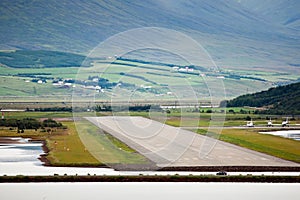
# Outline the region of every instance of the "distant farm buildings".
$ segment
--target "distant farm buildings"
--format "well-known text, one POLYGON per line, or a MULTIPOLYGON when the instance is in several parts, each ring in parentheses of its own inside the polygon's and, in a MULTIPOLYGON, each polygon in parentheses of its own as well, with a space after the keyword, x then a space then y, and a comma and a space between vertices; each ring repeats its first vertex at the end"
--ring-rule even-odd
POLYGON ((181 72, 187 72, 191 73, 195 71, 194 70, 193 68, 185 67, 181 67, 176 66, 172 67, 173 72, 174 71, 181 72))
POLYGON ((73 79, 69 79, 63 80, 64 79, 60 79, 58 80, 53 80, 52 83, 53 86, 58 86, 63 87, 61 86, 66 87, 74 87, 76 86, 72 84, 74 84, 74 80, 73 79))

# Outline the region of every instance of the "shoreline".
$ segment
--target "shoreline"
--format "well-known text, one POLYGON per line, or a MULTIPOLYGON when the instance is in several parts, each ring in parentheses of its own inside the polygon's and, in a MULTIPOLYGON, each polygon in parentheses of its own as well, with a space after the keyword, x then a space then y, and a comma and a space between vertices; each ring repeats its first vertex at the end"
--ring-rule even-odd
POLYGON ((91 168, 110 168, 110 167, 104 164, 94 165, 84 163, 80 163, 76 164, 77 163, 69 164, 55 164, 51 163, 51 162, 47 157, 50 151, 50 149, 48 148, 46 140, 40 140, 40 141, 42 144, 42 148, 44 152, 43 154, 39 155, 39 158, 38 158, 42 163, 43 166, 50 167, 74 167, 91 168))
POLYGON ((47 156, 50 151, 47 145, 45 140, 41 140, 44 153, 45 154, 41 154, 39 159, 43 164, 44 166, 51 167, 71 167, 94 168, 109 168, 113 169, 117 171, 164 171, 193 172, 216 172, 220 171, 233 172, 300 172, 300 167, 290 166, 189 166, 167 167, 159 168, 152 165, 147 164, 143 165, 119 164, 114 164, 110 165, 102 164, 98 165, 98 166, 86 164, 75 164, 69 165, 71 164, 62 165, 52 164, 47 158, 47 156))
POLYGON ((46 144, 46 141, 44 140, 40 141, 42 142, 42 148, 44 153, 38 156, 40 157, 38 158, 43 164, 43 166, 51 166, 51 163, 50 162, 46 157, 50 151, 46 144))
POLYGON ((66 175, 62 176, 57 175, 51 176, 27 176, 19 175, 17 176, 0 176, 0 183, 28 183, 58 182, 226 182, 255 183, 300 183, 300 176, 254 176, 250 175, 244 176, 226 176, 204 175, 187 175, 189 176, 176 175, 160 176, 156 175, 146 176, 142 175, 136 176, 78 176, 70 176, 66 175))
MULTIPOLYGON (((93 165, 85 163, 63 164, 54 164, 50 162, 47 156, 51 150, 48 148, 46 140, 35 139, 31 139, 28 141, 38 142, 42 142, 42 149, 44 153, 39 155, 39 159, 42 163, 43 166, 52 167, 70 167, 93 168, 109 168, 113 169, 117 171, 162 171, 195 172, 216 172, 220 171, 233 172, 300 172, 300 167, 290 166, 190 166, 162 167, 164 168, 155 167, 152 163, 151 165, 147 164, 143 165, 127 164, 115 164, 107 165, 105 164, 93 165)), ((18 144, 22 142, 16 142, 16 140, 10 139, 13 137, 0 137, 0 143, 9 144, 18 144)))

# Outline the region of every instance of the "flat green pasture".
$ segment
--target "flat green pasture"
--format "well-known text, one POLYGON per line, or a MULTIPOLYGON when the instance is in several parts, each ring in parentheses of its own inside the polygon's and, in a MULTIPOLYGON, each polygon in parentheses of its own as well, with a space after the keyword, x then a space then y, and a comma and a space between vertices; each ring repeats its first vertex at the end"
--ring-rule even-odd
POLYGON ((5 127, 0 127, 0 137, 18 137, 31 138, 37 140, 42 140, 46 141, 47 149, 48 147, 49 152, 46 158, 51 166, 101 166, 102 164, 99 160, 95 159, 85 148, 85 147, 78 136, 73 122, 63 122, 63 126, 67 126, 67 129, 62 129, 52 128, 50 133, 47 132, 40 129, 36 131, 34 130, 26 129, 24 133, 17 133, 17 130, 15 129, 10 130, 9 128, 5 127))
POLYGON ((90 152, 86 150, 86 148, 78 136, 75 126, 73 122, 63 122, 63 125, 67 126, 68 130, 62 135, 56 135, 48 137, 47 142, 47 146, 50 151, 48 155, 47 154, 47 159, 50 161, 51 165, 58 166, 96 166, 101 165, 101 161, 97 160, 90 152))
MULTIPOLYGON (((39 140, 45 140, 49 152, 46 157, 51 166, 100 166, 104 164, 148 164, 149 162, 147 159, 117 139, 106 133, 101 132, 99 128, 87 121, 78 121, 75 126, 74 122, 62 122, 68 129, 51 129, 51 133, 40 130, 28 130, 27 128, 23 134, 17 133, 16 129, 11 130, 6 127, 0 127, 0 137, 27 137, 39 140)), ((33 117, 41 117, 41 115, 36 115, 33 117)), ((53 114, 57 117, 58 115, 53 114)))
POLYGON ((30 82, 24 82, 29 79, 27 78, 13 77, 5 77, 1 76, 0 79, 0 96, 8 97, 11 96, 12 100, 14 96, 20 97, 24 96, 31 96, 34 102, 34 98, 37 98, 44 95, 49 96, 54 95, 52 96, 59 95, 71 95, 73 89, 69 88, 60 88, 53 86, 51 82, 41 84, 30 82))
MULTIPOLYGON (((57 78, 70 79, 87 80, 89 76, 97 76, 108 79, 111 82, 117 82, 122 81, 128 83, 134 84, 138 87, 145 85, 155 87, 161 94, 165 93, 165 87, 172 88, 179 92, 183 99, 191 97, 191 92, 190 88, 197 93, 198 98, 207 98, 210 92, 214 98, 222 99, 235 97, 241 94, 259 91, 271 87, 274 80, 283 81, 278 79, 279 75, 274 72, 268 77, 265 71, 255 73, 254 78, 266 78, 266 82, 241 78, 240 80, 231 78, 217 79, 215 72, 208 72, 207 76, 202 77, 197 74, 180 73, 172 70, 171 67, 133 62, 120 60, 115 63, 110 65, 104 62, 97 63, 93 66, 89 67, 72 67, 64 68, 60 67, 42 68, 12 68, 0 65, 0 96, 8 97, 11 96, 30 96, 37 97, 45 95, 71 95, 71 89, 67 88, 61 88, 52 85, 51 80, 46 84, 29 83, 25 83, 25 79, 30 81, 33 78, 17 76, 20 74, 30 74, 45 77, 59 79, 57 78), (38 75, 41 73, 46 73, 49 75, 38 75), (125 73, 130 76, 125 76, 120 73, 125 73)), ((146 91, 145 91, 140 94, 141 98, 148 98, 156 96, 146 91)), ((250 74, 254 71, 237 71, 236 74, 245 76, 250 74)), ((166 95, 160 99, 167 99, 171 96, 166 95)), ((295 79, 295 77, 288 79, 282 78, 288 80, 295 79)), ((108 89, 107 94, 111 95, 108 89)))
POLYGON ((275 69, 271 69, 260 67, 262 68, 256 68, 252 69, 250 68, 246 70, 240 69, 234 69, 234 73, 243 76, 247 76, 251 77, 264 79, 269 81, 274 82, 291 81, 297 79, 298 77, 297 73, 285 72, 284 72, 280 69, 281 70, 275 69))
MULTIPOLYGON (((7 127, 0 127, 0 137, 19 137, 30 138, 40 140, 44 140, 48 137, 48 133, 47 132, 43 132, 40 130, 34 131, 36 130, 28 130, 28 129, 23 132, 25 133, 17 133, 17 129, 16 128, 12 129, 10 129, 7 127)), ((57 134, 63 133, 60 131, 58 131, 54 133, 57 134)))
POLYGON ((28 118, 32 118, 36 119, 43 118, 68 118, 73 117, 73 116, 72 112, 10 112, 5 114, 5 118, 15 118, 19 119, 28 118))
MULTIPOLYGON (((52 165, 61 166, 98 166, 102 164, 146 164, 150 162, 147 159, 117 139, 106 133, 101 131, 98 127, 85 120, 76 121, 76 127, 74 122, 62 122, 68 129, 54 129, 50 134, 41 130, 36 131, 32 130, 25 130, 25 133, 17 134, 16 129, 10 130, 6 127, 0 127, 0 136, 21 137, 28 137, 36 139, 45 140, 50 151, 47 157, 52 165)), ((225 126, 242 126, 238 129, 228 128, 223 129, 219 139, 233 144, 288 160, 300 163, 300 142, 298 141, 270 135, 258 134, 261 129, 243 128, 246 123, 244 119, 249 114, 234 114, 230 113, 226 115, 225 126)), ((128 115, 145 117, 165 123, 173 126, 196 127, 198 133, 206 135, 207 129, 212 123, 212 115, 216 115, 217 119, 221 119, 222 113, 201 113, 185 112, 181 113, 175 111, 168 114, 160 112, 121 112, 117 115, 128 115)), ((72 117, 72 112, 12 112, 5 118, 15 118, 19 119, 24 118, 61 118, 60 120, 72 117)), ((266 125, 267 121, 264 116, 254 115, 249 116, 256 118, 255 125, 266 125)), ((102 112, 94 114, 98 116, 106 115, 113 115, 109 112, 102 112)), ((280 115, 273 123, 280 125, 281 121, 280 115)), ((299 118, 295 121, 290 124, 300 124, 299 118)), ((240 108, 235 109, 240 111, 240 108)))
POLYGON ((99 128, 88 121, 84 120, 85 121, 80 121, 76 122, 76 126, 78 134, 86 148, 92 155, 103 163, 110 164, 147 164, 148 160, 140 154, 139 154, 129 147, 115 138, 108 134, 103 132, 99 128))
MULTIPOLYGON (((223 141, 228 142, 240 146, 260 152, 264 153, 284 159, 300 163, 300 142, 295 140, 283 138, 278 136, 269 135, 263 134, 258 134, 259 130, 249 129, 223 129, 222 133, 219 135, 219 139, 223 141)), ((198 133, 206 135, 206 130, 198 130, 198 133)))
POLYGON ((61 68, 62 67, 52 68, 13 68, 2 66, 0 64, 0 75, 3 76, 16 76, 19 74, 27 74, 29 73, 34 74, 47 73, 52 75, 44 75, 46 76, 53 77, 57 77, 74 78, 78 71, 79 67, 75 67, 61 68))

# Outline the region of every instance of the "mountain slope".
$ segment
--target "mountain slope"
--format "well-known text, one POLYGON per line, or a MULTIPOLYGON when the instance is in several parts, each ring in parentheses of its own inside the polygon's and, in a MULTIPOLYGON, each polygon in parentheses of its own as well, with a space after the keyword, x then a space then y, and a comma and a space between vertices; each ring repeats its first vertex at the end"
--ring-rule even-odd
POLYGON ((299 1, 297 0, 263 0, 265 1, 257 0, 238 0, 239 3, 244 6, 245 9, 249 9, 251 11, 255 13, 259 16, 261 16, 269 22, 275 23, 275 24, 279 25, 283 25, 296 30, 300 31, 300 11, 299 13, 300 8, 299 1))
MULTIPOLYGON (((217 1, 197 0, 180 0, 176 1, 166 0, 143 1, 133 0, 92 0, 84 2, 77 0, 72 1, 64 0, 41 0, 37 1, 17 0, 1 0, 0 5, 0 49, 40 49, 87 53, 104 40, 113 35, 133 28, 154 26, 168 28, 180 31, 191 36, 204 46, 214 60, 221 65, 247 66, 252 65, 274 65, 279 66, 292 64, 297 66, 300 62, 296 52, 300 49, 299 36, 295 31, 282 24, 270 23, 270 19, 261 18, 263 15, 257 15, 253 9, 234 0, 217 1)), ((282 8, 300 5, 300 1, 287 1, 284 5, 280 4, 282 8)))
POLYGON ((32 51, 24 51, 16 50, 18 51, 4 52, 0 52, 0 63, 13 68, 36 68, 59 67, 80 67, 85 58, 85 56, 76 54, 61 52, 49 51, 42 50, 32 51))
POLYGON ((256 93, 252 94, 243 95, 227 102, 227 106, 230 107, 251 106, 254 107, 269 107, 270 109, 264 112, 268 113, 277 114, 300 114, 300 83, 296 83, 287 85, 274 88, 270 88, 269 90, 256 93))

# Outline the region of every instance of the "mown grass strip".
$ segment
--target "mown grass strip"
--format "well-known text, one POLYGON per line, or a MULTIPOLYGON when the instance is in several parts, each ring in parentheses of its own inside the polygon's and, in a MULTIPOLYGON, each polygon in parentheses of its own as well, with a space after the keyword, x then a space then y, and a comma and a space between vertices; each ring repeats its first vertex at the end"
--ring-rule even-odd
POLYGON ((95 158, 99 160, 103 163, 110 164, 148 164, 149 160, 119 140, 108 134, 102 131, 95 125, 85 120, 76 122, 77 130, 79 133, 80 138, 86 148, 95 158))
MULTIPOLYGON (((264 153, 284 159, 300 163, 300 142, 290 139, 288 139, 276 136, 260 134, 256 132, 259 130, 245 129, 224 129, 218 138, 223 141, 227 142, 243 147, 260 152, 264 153)), ((206 135, 207 131, 203 130, 196 131, 200 134, 206 135)), ((209 134, 214 134, 213 132, 209 134)))
POLYGON ((86 148, 80 139, 77 132, 75 127, 74 122, 63 122, 63 124, 69 128, 65 132, 60 135, 56 135, 48 137, 46 141, 49 152, 46 157, 49 161, 51 166, 101 166, 103 165, 99 160, 95 159, 92 155, 86 148))

